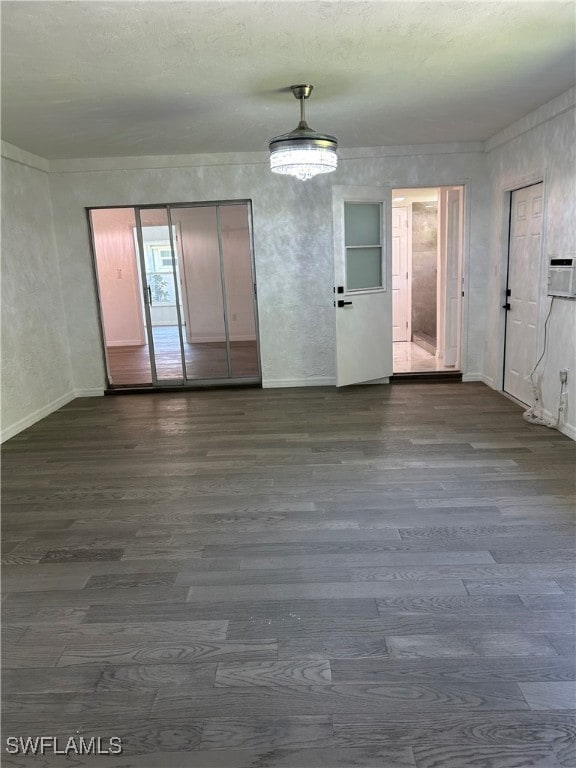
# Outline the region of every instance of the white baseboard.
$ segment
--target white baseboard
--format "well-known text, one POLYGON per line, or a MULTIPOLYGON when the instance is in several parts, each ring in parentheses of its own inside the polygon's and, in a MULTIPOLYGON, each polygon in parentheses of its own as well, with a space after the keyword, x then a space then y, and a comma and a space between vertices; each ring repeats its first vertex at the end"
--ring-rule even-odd
POLYGON ((563 424, 559 429, 559 431, 571 439, 576 441, 576 427, 568 424, 563 424))
MULTIPOLYGON (((262 385, 263 388, 281 388, 300 387, 323 386, 336 386, 336 377, 313 377, 315 378, 293 379, 287 379, 263 380, 262 385)), ((364 382, 357 385, 350 386, 367 386, 383 384, 390 384, 390 377, 364 382)))
POLYGON ((493 382, 490 378, 479 372, 467 372, 462 375, 462 382, 475 382, 480 381, 485 383, 489 386, 493 386, 493 382))
POLYGON ((84 397, 104 396, 104 388, 92 388, 90 389, 76 389, 71 392, 69 392, 7 427, 3 427, 0 433, 0 443, 3 443, 62 407, 77 398, 84 397))
MULTIPOLYGON (((576 427, 566 423, 565 423, 555 428, 563 434, 572 439, 576 441, 576 427)), ((556 419, 556 415, 551 414, 548 410, 544 410, 543 413, 546 419, 552 421, 556 419)))
POLYGON ((262 386, 264 388, 281 388, 300 387, 323 386, 335 386, 336 382, 335 377, 312 377, 314 378, 292 379, 263 379, 262 386))
MULTIPOLYGON (((484 377, 486 383, 506 398, 512 401, 525 410, 529 407, 528 406, 515 398, 515 397, 494 386, 494 381, 489 377, 484 377)), ((556 429, 571 439, 576 441, 576 428, 575 426, 565 423, 557 427, 552 427, 552 429, 556 429)), ((553 422, 557 416, 544 409, 542 413, 545 419, 553 422)), ((542 426, 543 429, 550 429, 544 425, 535 425, 538 426, 542 426)))
POLYGON ((74 398, 95 397, 104 396, 104 388, 77 389, 74 390, 74 398))
POLYGON ((47 416, 73 400, 76 396, 75 392, 71 391, 31 413, 8 427, 3 427, 0 433, 0 442, 4 442, 47 416))

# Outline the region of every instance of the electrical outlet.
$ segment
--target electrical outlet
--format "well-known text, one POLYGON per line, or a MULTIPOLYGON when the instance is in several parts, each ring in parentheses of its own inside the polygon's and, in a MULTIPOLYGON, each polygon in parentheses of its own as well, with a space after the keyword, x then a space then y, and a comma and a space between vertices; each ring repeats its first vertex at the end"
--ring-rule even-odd
POLYGON ((565 383, 567 382, 568 374, 568 370, 566 369, 561 369, 559 373, 560 377, 560 381, 561 383, 565 383))

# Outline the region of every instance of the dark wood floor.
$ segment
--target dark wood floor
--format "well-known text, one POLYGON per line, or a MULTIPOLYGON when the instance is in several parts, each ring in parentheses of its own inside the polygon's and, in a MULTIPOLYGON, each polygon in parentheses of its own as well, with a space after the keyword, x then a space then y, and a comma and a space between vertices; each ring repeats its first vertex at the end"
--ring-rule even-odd
MULTIPOLYGON (((236 341, 230 342, 231 377, 228 368, 226 342, 207 342, 191 344, 185 341, 184 346, 187 379, 255 378, 259 377, 258 354, 256 341, 236 341)), ((108 366, 113 385, 135 385, 152 383, 152 378, 149 349, 148 344, 141 346, 106 347, 108 366)), ((159 326, 153 328, 154 352, 158 380, 167 380, 182 379, 183 375, 180 342, 177 326, 159 326)))
POLYGON ((431 383, 347 389, 216 391, 77 400, 8 442, 4 449, 3 563, 3 736, 120 736, 124 746, 123 757, 3 757, 2 766, 89 765, 130 768, 574 768, 574 442, 555 431, 525 423, 516 404, 478 383, 431 383))

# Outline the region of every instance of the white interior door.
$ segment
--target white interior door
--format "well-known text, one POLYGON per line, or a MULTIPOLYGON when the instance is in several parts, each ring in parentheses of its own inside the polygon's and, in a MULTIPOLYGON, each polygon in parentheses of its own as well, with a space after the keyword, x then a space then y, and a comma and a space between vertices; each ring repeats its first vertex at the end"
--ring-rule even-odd
POLYGON ((408 206, 392 207, 392 290, 393 312, 393 342, 405 342, 411 340, 411 312, 409 266, 409 225, 408 206))
POLYGON ((387 380, 393 369, 392 338, 391 240, 389 223, 391 218, 391 190, 380 188, 355 188, 333 187, 335 263, 336 363, 337 386, 387 380))
POLYGON ((511 196, 511 225, 509 247, 508 286, 509 294, 507 301, 510 307, 507 313, 505 355, 504 390, 526 404, 531 401, 529 375, 536 361, 536 334, 541 258, 541 245, 543 184, 539 183, 513 192, 511 196))
POLYGON ((439 356, 443 358, 444 366, 459 368, 460 364, 461 329, 463 221, 463 187, 442 187, 439 191, 439 235, 440 251, 439 255, 438 328, 438 342, 439 356))

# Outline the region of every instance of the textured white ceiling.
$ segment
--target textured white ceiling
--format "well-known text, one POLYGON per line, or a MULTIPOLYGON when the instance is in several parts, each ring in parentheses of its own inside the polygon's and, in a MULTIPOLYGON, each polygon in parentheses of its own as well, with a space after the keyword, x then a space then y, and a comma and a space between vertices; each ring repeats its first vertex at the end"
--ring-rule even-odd
POLYGON ((575 42, 574 1, 518 2, 509 0, 486 2, 385 2, 344 1, 270 2, 130 2, 6 0, 2 4, 2 135, 5 140, 47 158, 87 157, 266 150, 269 138, 297 126, 298 105, 291 94, 279 90, 293 83, 308 82, 316 86, 308 105, 308 120, 314 129, 335 134, 343 147, 428 143, 485 139, 533 109, 568 89, 575 80, 575 42))

